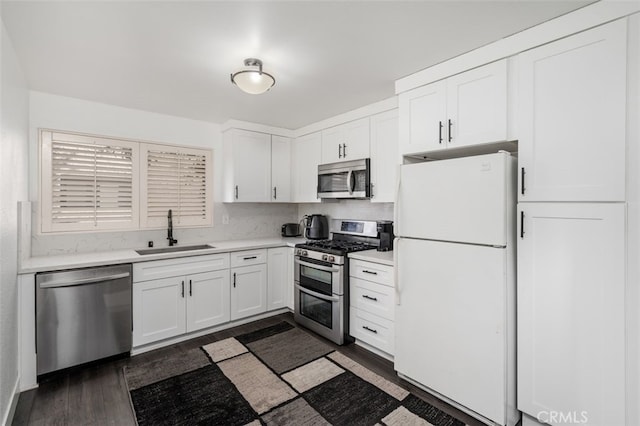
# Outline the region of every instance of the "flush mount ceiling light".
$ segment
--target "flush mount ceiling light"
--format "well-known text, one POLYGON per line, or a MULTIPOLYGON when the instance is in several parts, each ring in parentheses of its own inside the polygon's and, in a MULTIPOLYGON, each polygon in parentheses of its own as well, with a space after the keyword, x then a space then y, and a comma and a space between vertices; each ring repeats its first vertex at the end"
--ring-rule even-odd
POLYGON ((267 73, 262 70, 262 61, 254 58, 248 58, 243 61, 246 68, 231 74, 231 81, 243 91, 250 94, 261 94, 269 90, 275 83, 275 79, 271 74, 267 73))

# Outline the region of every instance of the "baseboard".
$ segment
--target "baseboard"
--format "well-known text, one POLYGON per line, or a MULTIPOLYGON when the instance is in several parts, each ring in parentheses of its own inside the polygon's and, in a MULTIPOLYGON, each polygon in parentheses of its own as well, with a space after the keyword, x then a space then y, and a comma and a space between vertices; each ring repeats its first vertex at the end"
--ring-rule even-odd
POLYGON ((7 411, 4 415, 2 425, 8 425, 12 424, 18 402, 19 396, 19 390, 20 378, 19 375, 16 379, 12 393, 12 397, 7 411))

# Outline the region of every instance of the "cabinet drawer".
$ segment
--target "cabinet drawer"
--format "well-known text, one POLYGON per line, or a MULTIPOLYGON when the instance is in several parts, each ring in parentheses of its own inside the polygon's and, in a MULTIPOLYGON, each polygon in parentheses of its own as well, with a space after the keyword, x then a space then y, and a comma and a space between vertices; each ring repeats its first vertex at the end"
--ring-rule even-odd
POLYGON ((393 287, 394 286, 393 279, 393 267, 385 265, 353 259, 350 262, 350 276, 382 284, 393 287))
POLYGON ((133 281, 137 282, 179 276, 190 274, 219 270, 229 268, 229 253, 186 257, 163 260, 135 263, 133 266, 133 281))
POLYGON ((231 268, 242 266, 246 266, 267 263, 267 249, 260 249, 256 250, 251 250, 235 252, 231 253, 231 268))
POLYGON ((394 290, 392 287, 360 279, 361 278, 350 277, 350 305, 356 308, 379 316, 389 320, 394 320, 394 290))
POLYGON ((394 327, 394 322, 352 307, 350 310, 350 335, 357 339, 389 354, 394 356, 394 342, 395 338, 394 327))

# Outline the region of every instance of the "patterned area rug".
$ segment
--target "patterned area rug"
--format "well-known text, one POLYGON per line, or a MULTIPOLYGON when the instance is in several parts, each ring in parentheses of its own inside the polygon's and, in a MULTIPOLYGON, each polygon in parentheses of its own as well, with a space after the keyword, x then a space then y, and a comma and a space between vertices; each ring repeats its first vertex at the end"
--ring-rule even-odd
POLYGON ((257 331, 215 342, 181 355, 157 360, 144 364, 125 367, 124 372, 137 420, 140 425, 185 425, 190 424, 231 425, 390 425, 404 425, 464 426, 464 423, 445 413, 345 356, 310 334, 285 322, 257 331))

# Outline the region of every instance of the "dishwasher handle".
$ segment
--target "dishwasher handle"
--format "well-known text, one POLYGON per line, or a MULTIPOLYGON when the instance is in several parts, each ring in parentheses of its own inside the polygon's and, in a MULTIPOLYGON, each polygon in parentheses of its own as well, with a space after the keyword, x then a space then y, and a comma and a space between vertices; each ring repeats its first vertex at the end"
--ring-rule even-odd
POLYGON ((78 279, 72 280, 55 280, 43 283, 40 283, 40 288, 54 288, 75 286, 89 284, 99 283, 105 281, 113 280, 130 277, 130 272, 125 272, 116 274, 78 279))

